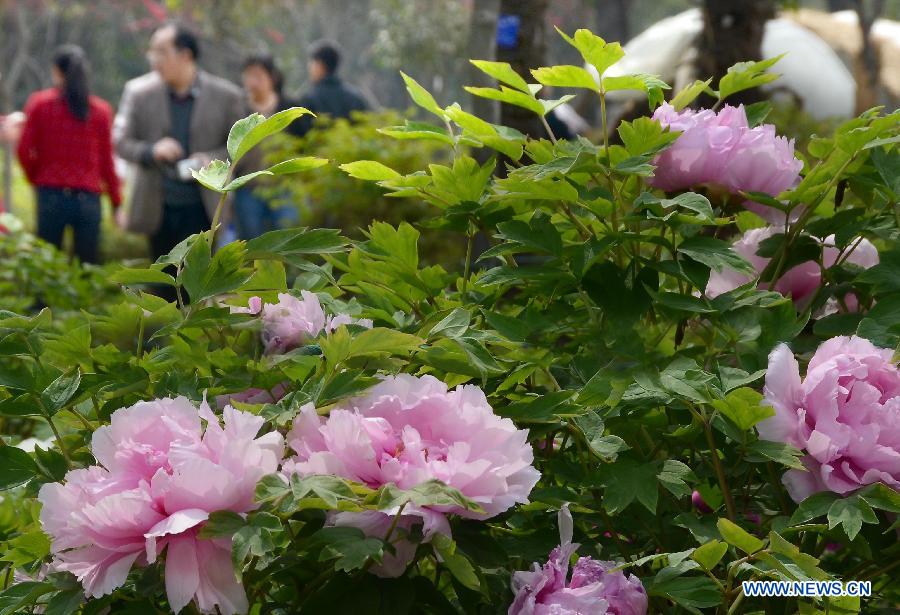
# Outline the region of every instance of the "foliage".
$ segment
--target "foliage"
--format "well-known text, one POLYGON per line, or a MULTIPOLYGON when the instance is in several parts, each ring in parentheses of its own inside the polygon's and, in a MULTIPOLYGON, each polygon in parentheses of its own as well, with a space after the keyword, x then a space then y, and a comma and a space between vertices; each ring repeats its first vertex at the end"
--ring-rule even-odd
MULTIPOLYGON (((330 160, 334 164, 298 179, 289 176, 260 184, 257 189, 274 200, 277 206, 297 206, 301 224, 315 227, 329 226, 342 229, 349 238, 362 239, 364 230, 375 220, 397 225, 404 221, 413 224, 423 222, 433 213, 425 203, 388 197, 385 190, 374 184, 356 181, 336 166, 358 160, 376 158, 387 166, 404 174, 425 168, 430 164, 447 158, 443 147, 437 142, 390 139, 390 126, 401 124, 405 117, 392 111, 355 114, 354 120, 317 118, 317 128, 300 140, 284 134, 272 139, 265 158, 273 162, 282 160, 298 151, 330 160)), ((449 233, 424 228, 423 259, 455 267, 464 256, 464 243, 449 233)))
MULTIPOLYGON (((443 146, 449 159, 411 170, 377 154, 340 166, 354 181, 373 183, 396 199, 427 204, 434 216, 427 225, 455 233, 469 246, 462 271, 429 264, 420 255, 420 231, 408 223, 372 222, 362 239, 344 238, 336 231, 302 228, 277 231, 211 253, 211 233, 192 236, 149 268, 117 270, 113 278, 127 290, 98 310, 94 302, 59 333, 50 310, 29 316, 0 311, 0 412, 6 420, 45 425, 57 435, 50 451, 0 447, 3 487, 22 508, 0 508, 7 573, 19 575, 0 595, 0 612, 32 612, 37 604, 53 613, 165 611, 164 566, 136 567, 114 594, 84 602, 71 574, 37 574, 50 549, 34 520, 34 496, 42 484, 60 480, 66 469, 90 465, 90 436, 115 410, 143 400, 182 394, 194 400, 286 384, 286 395, 275 403, 235 403, 283 432, 306 402, 323 412, 370 387, 379 374, 431 374, 449 384, 478 384, 497 414, 528 430, 542 477, 527 503, 485 521, 451 518, 452 534, 420 545, 414 562, 400 579, 379 579, 367 571, 393 548, 383 539, 324 525, 327 511, 395 510, 399 506, 469 506, 462 494, 438 483, 376 489, 332 476, 262 480, 257 487, 258 510, 245 516, 216 512, 202 530, 205 537, 232 538, 233 558, 255 613, 499 613, 511 603, 510 574, 543 560, 557 543, 556 511, 569 502, 581 553, 612 561, 640 578, 650 597, 650 612, 888 612, 900 599, 894 575, 900 549, 892 525, 900 496, 890 487, 874 484, 846 497, 822 492, 795 506, 778 480, 787 468, 798 468, 799 450, 759 439, 754 427, 769 415, 758 395, 769 352, 783 340, 801 355, 832 335, 858 333, 885 347, 898 344, 898 115, 874 110, 810 141, 802 182, 779 198, 807 209, 771 246, 769 280, 806 253, 806 232, 822 238, 833 233, 841 250, 862 234, 882 250, 882 264, 863 273, 844 264, 830 268, 812 303, 799 313, 789 298, 748 284, 712 299, 704 293, 711 270, 751 270, 724 239, 736 234, 736 209, 716 191, 663 195, 646 187, 656 157, 675 137, 646 118, 619 126, 622 145, 532 139, 439 102, 413 78, 405 79, 412 99, 436 120, 432 125, 407 121, 386 131, 405 148, 421 139, 443 146), (373 319, 375 328, 341 327, 283 355, 262 355, 258 318, 228 309, 287 290, 286 265, 303 270, 293 287, 316 292, 329 310, 373 319), (873 598, 756 599, 740 593, 741 580, 872 579, 873 598), (830 295, 851 291, 871 311, 813 319, 830 295), (143 291, 145 283, 164 283, 185 289, 189 303, 170 304, 143 291), (482 148, 507 162, 475 162, 466 148, 482 148), (471 247, 479 231, 492 245, 473 262, 471 247)), ((654 106, 668 89, 653 75, 588 83, 570 67, 551 67, 515 77, 500 65, 480 66, 504 83, 479 93, 544 113, 551 102, 536 98, 540 81, 585 88, 592 97, 621 86, 645 91, 654 106)), ((601 73, 622 55, 618 47, 581 30, 568 40, 601 73)), ((717 91, 723 95, 754 83, 755 66, 742 64, 717 91)), ((207 183, 228 190, 227 161, 200 172, 207 183)))

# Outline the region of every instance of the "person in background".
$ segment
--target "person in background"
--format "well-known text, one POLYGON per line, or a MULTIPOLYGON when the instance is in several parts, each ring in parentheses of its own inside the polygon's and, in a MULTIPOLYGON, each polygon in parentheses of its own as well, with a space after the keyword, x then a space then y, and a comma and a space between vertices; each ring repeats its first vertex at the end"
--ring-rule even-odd
MULTIPOLYGON (((258 236, 267 231, 287 227, 297 222, 297 210, 286 203, 274 208, 270 196, 266 194, 266 178, 259 178, 235 191, 234 210, 238 238, 247 240, 258 236)), ((283 77, 270 54, 260 53, 247 56, 242 65, 242 80, 247 99, 248 113, 256 112, 266 117, 294 106, 283 94, 283 77)), ((259 144, 240 162, 239 176, 265 168, 264 151, 259 144)), ((299 131, 299 122, 293 122, 286 131, 297 136, 299 131)))
MULTIPOLYGON (((318 116, 327 115, 333 118, 350 118, 352 113, 368 110, 369 106, 363 96, 353 87, 343 82, 337 74, 341 58, 337 45, 329 41, 322 40, 312 44, 309 50, 308 72, 312 85, 308 92, 302 96, 298 104, 308 109, 318 116)), ((309 131, 313 126, 314 118, 305 115, 297 121, 297 132, 302 135, 309 131)))
POLYGON ((88 66, 83 50, 72 44, 57 49, 50 68, 54 87, 31 94, 24 109, 25 120, 18 143, 17 152, 22 169, 37 191, 37 235, 45 240, 61 248, 65 227, 73 229, 75 254, 82 263, 97 263, 101 216, 100 194, 107 192, 114 208, 120 204, 119 180, 114 168, 111 135, 113 116, 110 104, 89 93, 88 66))
POLYGON ((204 188, 191 177, 191 170, 200 168, 214 159, 227 160, 226 140, 232 125, 244 115, 244 104, 240 90, 232 83, 203 71, 198 65, 199 47, 197 36, 181 24, 169 23, 158 28, 151 37, 147 57, 153 71, 130 81, 125 86, 114 128, 114 140, 118 154, 131 164, 128 216, 120 221, 126 230, 148 235, 152 256, 155 261, 189 236, 209 229, 220 195, 204 188))

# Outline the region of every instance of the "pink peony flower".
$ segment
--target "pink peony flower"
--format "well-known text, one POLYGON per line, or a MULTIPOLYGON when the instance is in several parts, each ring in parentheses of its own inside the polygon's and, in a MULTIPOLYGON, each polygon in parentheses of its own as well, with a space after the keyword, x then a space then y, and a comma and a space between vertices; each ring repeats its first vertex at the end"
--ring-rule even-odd
POLYGON ((646 615, 648 606, 647 595, 639 579, 632 575, 627 576, 621 571, 614 570, 616 563, 599 561, 586 557, 579 558, 568 581, 567 577, 570 558, 580 545, 571 542, 573 534, 573 521, 566 505, 559 512, 559 520, 561 544, 551 552, 547 563, 542 567, 535 563, 532 570, 515 572, 511 581, 515 597, 507 615, 646 615))
POLYGON ((784 442, 805 451, 804 464, 809 471, 789 470, 782 479, 792 497, 798 503, 813 493, 826 490, 844 494, 878 481, 900 489, 900 371, 891 362, 892 350, 877 348, 867 340, 855 336, 833 338, 821 344, 809 363, 805 379, 801 380, 798 364, 789 348, 782 343, 770 355, 765 387, 765 401, 775 409, 776 414, 757 425, 762 439, 784 442))
POLYGON ((211 512, 224 509, 243 514, 254 509, 255 484, 265 475, 276 471, 283 452, 283 439, 277 432, 255 437, 265 421, 227 406, 224 411, 224 428, 204 400, 199 409, 184 397, 143 402, 115 411, 110 425, 99 428, 94 435, 91 448, 100 465, 68 472, 64 483, 45 484, 40 491, 42 527, 52 537, 53 571, 70 571, 82 582, 87 596, 100 597, 123 585, 132 566, 153 563, 161 552, 166 551, 166 587, 170 605, 176 613, 193 599, 204 613, 244 613, 248 607, 246 596, 235 576, 231 560, 231 540, 201 540, 196 536, 211 512))
MULTIPOLYGON (((797 184, 803 164, 794 155, 794 141, 776 135, 774 125, 762 125, 750 129, 743 106, 735 107, 726 106, 717 113, 711 110, 684 110, 678 113, 669 103, 663 103, 652 116, 664 126, 681 133, 675 142, 655 158, 656 172, 649 182, 651 186, 667 191, 682 190, 702 185, 708 185, 724 189, 734 194, 742 192, 761 192, 775 196, 797 184)), ((773 223, 783 223, 786 215, 777 209, 748 201, 745 206, 773 223)))
POLYGON ((718 113, 708 109, 697 111, 688 109, 678 112, 669 103, 664 103, 653 113, 653 118, 664 126, 681 133, 674 143, 656 157, 654 163, 656 167, 655 175, 648 181, 652 186, 667 191, 681 190, 704 184, 724 184, 722 179, 729 161, 731 153, 748 127, 747 118, 742 106, 736 108, 727 105, 718 113))
MULTIPOLYGON (((785 296, 791 297, 796 305, 802 309, 810 301, 821 284, 822 274, 820 266, 815 261, 807 261, 788 269, 775 283, 773 289, 785 296)), ((760 244, 766 239, 780 233, 774 226, 748 230, 733 246, 735 251, 752 265, 758 276, 764 271, 771 259, 757 255, 760 244)), ((724 268, 722 271, 711 271, 705 294, 713 298, 750 282, 754 278, 747 274, 724 268)), ((846 260, 861 267, 871 267, 878 262, 877 249, 867 239, 862 239, 859 245, 846 260)), ((836 264, 840 251, 834 247, 834 235, 824 241, 823 256, 823 265, 828 268, 836 264)), ((759 284, 764 290, 770 287, 769 283, 759 284)))
MULTIPOLYGON (((540 474, 532 465, 533 452, 527 441, 527 430, 518 430, 511 420, 496 416, 480 388, 469 385, 448 392, 446 385, 432 376, 401 375, 386 378, 363 395, 332 411, 327 418, 320 417, 311 403, 303 407, 288 435, 288 443, 297 454, 282 465, 286 475, 333 474, 377 488, 390 483, 405 490, 435 479, 457 489, 484 509, 483 514, 457 506, 422 507, 409 504, 402 510, 406 529, 414 523, 421 523, 426 540, 436 532, 449 535, 450 529, 445 515, 454 514, 469 518, 484 519, 500 514, 518 503, 525 503, 540 474)), ((356 526, 371 535, 382 537, 397 509, 375 513, 342 513, 330 519, 335 524, 356 526)), ((388 576, 397 576, 409 562, 412 553, 408 556, 373 571, 388 576)))
POLYGON ((278 293, 278 303, 263 303, 260 297, 251 297, 246 308, 235 306, 231 308, 232 313, 247 313, 261 316, 263 323, 262 338, 266 354, 281 354, 307 343, 324 331, 330 332, 343 325, 354 324, 369 328, 373 327, 370 319, 355 319, 347 315, 326 316, 315 293, 303 290, 300 299, 288 293, 278 293))

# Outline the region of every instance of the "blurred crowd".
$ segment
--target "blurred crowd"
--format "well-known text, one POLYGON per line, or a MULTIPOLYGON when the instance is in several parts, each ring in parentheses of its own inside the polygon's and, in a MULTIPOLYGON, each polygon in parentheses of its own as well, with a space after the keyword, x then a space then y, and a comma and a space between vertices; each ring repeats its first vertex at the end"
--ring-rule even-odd
MULTIPOLYGON (((33 93, 22 111, 0 117, 0 142, 15 148, 18 160, 37 197, 37 235, 60 248, 67 226, 74 236, 74 252, 81 262, 97 262, 101 223, 101 195, 108 195, 120 228, 147 236, 153 260, 165 254, 190 235, 209 229, 219 195, 203 188, 191 174, 214 159, 227 160, 226 141, 234 122, 254 112, 268 116, 293 106, 306 107, 318 117, 346 118, 369 107, 362 94, 338 76, 341 55, 337 44, 319 40, 309 48, 309 89, 296 101, 284 96, 283 76, 269 54, 247 55, 242 65, 242 88, 202 69, 198 35, 180 23, 166 23, 153 32, 146 55, 151 71, 126 83, 115 114, 111 104, 90 92, 88 59, 81 48, 68 44, 56 50, 50 68, 53 87, 33 93)), ((295 222, 296 208, 272 206, 275 199, 246 186, 236 191, 230 210, 238 238, 248 239, 295 222)), ((316 127, 314 116, 304 116, 287 127, 290 134, 300 137, 316 127)), ((240 162, 240 175, 263 168, 262 153, 253 152, 240 162)))

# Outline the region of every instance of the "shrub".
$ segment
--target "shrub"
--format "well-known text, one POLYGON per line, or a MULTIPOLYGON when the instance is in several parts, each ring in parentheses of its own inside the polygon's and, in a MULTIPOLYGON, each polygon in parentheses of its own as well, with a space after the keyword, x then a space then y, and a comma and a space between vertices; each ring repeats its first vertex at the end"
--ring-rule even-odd
MULTIPOLYGON (((212 233, 193 236, 148 268, 120 268, 110 278, 127 288, 117 302, 68 321, 60 336, 48 311, 34 317, 0 311, 0 414, 16 423, 45 425, 54 436, 48 448, 0 447, 0 485, 24 513, 3 521, 7 586, 0 605, 9 612, 161 612, 181 608, 228 613, 631 613, 888 612, 897 605, 895 515, 899 510, 896 431, 900 294, 897 282, 899 114, 873 110, 812 141, 801 170, 770 127, 760 127, 767 108, 731 109, 727 143, 708 130, 678 133, 647 117, 619 126, 622 146, 528 137, 438 102, 414 80, 405 78, 413 102, 438 119, 434 125, 409 121, 384 131, 395 137, 443 143, 449 160, 407 172, 371 158, 341 164, 347 175, 432 208, 437 224, 463 238, 468 248, 461 269, 424 263, 415 226, 374 221, 359 240, 328 229, 283 229, 212 252, 212 233), (872 597, 762 598, 743 594, 742 580, 845 581, 872 580, 872 597), (782 222, 758 242, 752 265, 733 248, 746 204, 779 212, 782 222), (660 165, 669 178, 691 167, 687 141, 715 153, 729 164, 705 166, 700 183, 665 194, 647 183, 660 165), (816 286, 795 303, 779 281, 799 266, 814 273, 816 286), (796 175, 782 194, 750 173, 773 166, 796 175), (188 299, 172 305, 141 290, 148 282, 179 287, 188 299), (471 146, 502 154, 506 172, 498 176, 495 158, 480 164, 466 153, 471 146), (731 288, 707 292, 711 274, 744 276, 731 288), (865 238, 878 252, 878 263, 849 259, 865 238), (471 248, 479 231, 492 240, 475 267, 471 248), (289 289, 287 269, 301 270, 289 289)), ((604 107, 607 90, 641 89, 655 108, 669 86, 650 76, 603 77, 623 51, 581 29, 568 41, 599 71, 600 82, 578 66, 543 67, 531 72, 538 84, 586 90, 604 107)), ((194 176, 223 195, 251 178, 231 176, 244 153, 304 110, 238 121, 229 138, 229 161, 216 161, 194 176)), ((544 114, 558 102, 534 98, 537 88, 503 63, 477 62, 501 87, 469 90, 544 114)), ((768 80, 767 62, 737 64, 712 92, 719 100, 768 80)), ((327 161, 309 155, 277 163, 265 174, 319 173, 327 161)), ((665 113, 685 119, 684 108, 712 84, 700 81, 672 97, 665 113)), ((22 437, 9 428, 9 445, 22 437)))

